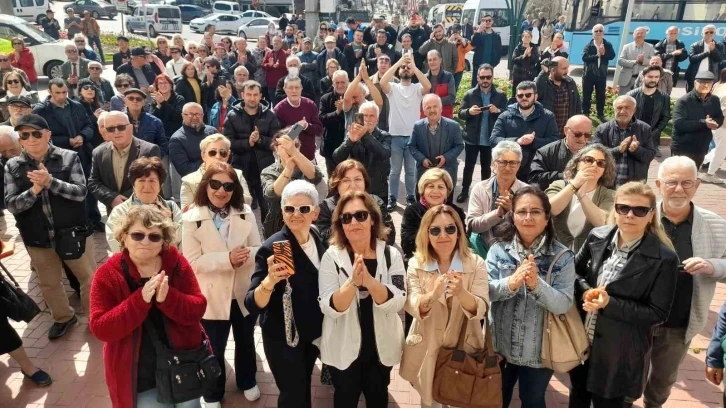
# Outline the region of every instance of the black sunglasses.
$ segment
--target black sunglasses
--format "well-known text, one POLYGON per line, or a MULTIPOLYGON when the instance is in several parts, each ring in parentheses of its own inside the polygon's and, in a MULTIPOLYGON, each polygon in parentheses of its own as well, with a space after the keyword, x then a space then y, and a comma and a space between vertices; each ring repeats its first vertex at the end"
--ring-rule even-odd
POLYGON ((481 80, 491 80, 493 77, 493 75, 481 75, 477 77, 481 80))
POLYGON ((0 58, 0 62, 9 62, 9 58, 0 58))
POLYGON ((127 83, 122 83, 124 84, 120 84, 115 87, 119 89, 124 88, 129 88, 131 85, 127 83))
POLYGON ((224 183, 218 180, 212 179, 210 180, 209 181, 209 186, 214 190, 218 190, 223 187, 226 192, 231 192, 234 190, 235 186, 233 182, 224 182, 224 183))
POLYGON ((120 132, 122 132, 126 130, 129 125, 127 123, 127 125, 107 126, 105 128, 108 133, 114 133, 118 130, 120 132))
POLYGON ((596 159, 590 156, 583 156, 580 161, 587 164, 591 164, 596 163, 597 167, 604 168, 605 168, 606 164, 606 160, 602 159, 596 159))
POLYGON ((141 102, 145 99, 141 97, 127 96, 126 99, 127 100, 131 102, 141 102))
POLYGON ((88 67, 88 70, 94 70, 94 71, 98 70, 102 70, 102 68, 101 67, 97 67, 93 66, 94 67, 88 67))
POLYGON ((19 84, 21 83, 20 80, 14 79, 10 79, 5 82, 8 84, 19 84))
POLYGON ((516 97, 517 99, 530 98, 535 94, 532 92, 528 92, 530 93, 517 94, 516 97))
POLYGON ((442 229, 442 228, 437 226, 429 228, 429 234, 430 234, 435 237, 439 236, 443 230, 447 235, 451 236, 456 234, 458 229, 456 225, 457 224, 449 224, 442 229))
POLYGON ((19 138, 22 140, 28 140, 31 136, 37 139, 39 139, 43 137, 43 133, 40 131, 35 130, 37 131, 23 132, 19 132, 19 138))
POLYGON ((95 86, 88 84, 89 85, 84 85, 80 88, 83 90, 94 90, 95 92, 95 86))
POLYGON ((141 242, 146 238, 148 237, 149 241, 153 243, 157 243, 161 241, 163 237, 161 234, 157 233, 149 233, 148 235, 144 233, 138 232, 133 232, 128 235, 132 238, 131 239, 137 242, 141 242))
POLYGON ((592 137, 592 133, 588 132, 581 132, 575 131, 568 127, 567 128, 576 138, 580 138, 584 136, 586 139, 590 139, 592 137))
POLYGON ((297 207, 289 205, 283 207, 283 211, 287 214, 293 214, 297 211, 301 214, 307 214, 312 212, 314 207, 311 205, 304 205, 297 207))
POLYGON ((615 204, 615 209, 618 214, 622 215, 626 215, 632 211, 635 216, 640 218, 644 217, 649 214, 652 209, 651 207, 641 206, 631 206, 623 204, 615 204))
POLYGON ((210 157, 216 157, 217 153, 219 153, 219 156, 223 158, 227 158, 229 151, 225 149, 219 150, 219 151, 212 149, 207 152, 207 155, 210 157))
POLYGON ((352 223, 353 219, 360 223, 365 222, 369 216, 369 212, 364 210, 353 213, 345 213, 341 214, 339 218, 342 224, 348 224, 352 223))

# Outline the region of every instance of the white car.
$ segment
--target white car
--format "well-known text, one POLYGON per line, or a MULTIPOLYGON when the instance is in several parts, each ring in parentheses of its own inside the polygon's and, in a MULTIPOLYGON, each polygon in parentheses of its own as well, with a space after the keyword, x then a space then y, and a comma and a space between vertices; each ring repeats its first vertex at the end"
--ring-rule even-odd
POLYGON ((248 10, 241 13, 242 21, 244 23, 246 23, 253 20, 253 19, 260 18, 274 18, 273 16, 267 13, 262 11, 252 10, 248 10))
POLYGON ((240 15, 228 14, 211 14, 207 16, 191 20, 189 27, 194 32, 202 33, 206 31, 207 27, 214 25, 218 34, 227 33, 234 35, 237 33, 237 29, 242 25, 242 18, 240 15))
POLYGON ((274 23, 277 28, 279 25, 279 18, 274 18, 266 17, 264 18, 258 18, 251 21, 240 26, 237 32, 237 36, 242 38, 249 39, 247 38, 256 39, 260 36, 264 35, 267 31, 269 23, 274 23))
POLYGON ((11 42, 12 38, 19 36, 24 38, 26 45, 33 53, 35 60, 35 69, 39 76, 61 77, 61 65, 67 58, 65 54, 65 46, 73 43, 68 40, 55 40, 37 27, 34 23, 29 23, 21 18, 4 14, 0 14, 0 49, 12 49, 11 42))

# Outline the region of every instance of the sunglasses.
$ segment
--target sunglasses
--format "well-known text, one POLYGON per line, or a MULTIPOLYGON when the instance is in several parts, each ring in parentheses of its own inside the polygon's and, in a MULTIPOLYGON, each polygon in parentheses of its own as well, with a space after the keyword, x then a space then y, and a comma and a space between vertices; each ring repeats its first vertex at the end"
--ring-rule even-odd
POLYGON ((14 46, 19 45, 23 45, 23 43, 17 42, 13 42, 12 45, 14 46))
POLYGON ((129 88, 131 85, 127 83, 123 83, 125 84, 120 84, 115 87, 119 89, 125 88, 129 88))
POLYGON ((481 80, 489 80, 493 79, 493 75, 481 75, 477 77, 481 80))
POLYGON ((131 102, 142 102, 144 99, 145 98, 133 96, 127 96, 125 99, 131 102))
POLYGON ((456 234, 458 229, 456 225, 457 224, 450 224, 442 228, 437 226, 429 228, 429 234, 435 237, 439 236, 443 230, 447 235, 451 236, 456 234))
POLYGON ((9 62, 9 58, 0 58, 0 62, 9 62))
POLYGON ((20 84, 21 82, 20 80, 14 79, 10 79, 5 82, 8 84, 20 84))
POLYGON ((533 97, 534 93, 532 92, 528 92, 530 93, 517 94, 516 97, 518 99, 522 99, 526 98, 528 99, 532 97, 533 97))
POLYGON ((117 131, 121 132, 126 131, 126 130, 129 125, 127 123, 126 125, 108 126, 105 127, 105 128, 108 133, 114 133, 117 131))
POLYGON ((285 206, 283 206, 283 211, 287 214, 293 214, 297 211, 301 214, 308 214, 312 212, 314 207, 311 205, 304 205, 297 207, 289 205, 285 206))
POLYGON ((43 133, 40 131, 35 130, 37 131, 23 132, 19 132, 19 138, 22 140, 28 140, 31 136, 37 139, 39 139, 43 137, 43 133))
POLYGON ((590 156, 584 156, 580 161, 587 164, 592 165, 590 164, 596 163, 597 167, 604 168, 605 168, 606 164, 606 160, 602 159, 596 159, 590 156))
POLYGON ((79 51, 74 49, 72 50, 67 50, 64 52, 71 54, 77 54, 78 52, 79 51))
POLYGON ((705 34, 715 34, 715 32, 713 31, 706 31, 705 34))
POLYGON ((95 92, 95 87, 92 85, 85 85, 80 88, 83 90, 94 90, 95 92))
POLYGON ((369 216, 369 212, 364 210, 353 213, 345 213, 341 214, 339 218, 342 224, 351 224, 354 218, 358 223, 365 222, 369 216))
POLYGON ((212 179, 209 182, 209 187, 213 189, 214 190, 218 190, 223 187, 226 192, 231 192, 235 189, 235 184, 232 182, 224 182, 224 183, 218 180, 212 179))
POLYGON ((85 41, 81 40, 76 40, 75 43, 78 44, 85 44, 85 41))
POLYGON ((174 54, 179 54, 180 52, 181 51, 173 50, 169 53, 174 54))
POLYGON ((92 67, 88 67, 88 70, 99 71, 103 69, 99 67, 95 67, 96 66, 92 67))
POLYGON ((581 132, 575 131, 573 130, 568 127, 567 129, 577 138, 580 138, 584 136, 586 139, 590 139, 592 137, 592 133, 588 132, 581 132))
POLYGON ((600 29, 598 30, 594 30, 593 32, 597 33, 601 33, 605 31, 600 29))
POLYGON ((651 207, 641 206, 631 206, 623 204, 615 204, 615 209, 618 214, 623 215, 628 215, 632 211, 633 215, 640 218, 644 217, 649 214, 652 209, 651 207))
POLYGON ((219 151, 212 149, 207 152, 207 155, 210 157, 216 157, 217 153, 219 153, 219 156, 222 158, 227 158, 229 151, 225 149, 219 150, 219 151))
POLYGON ((146 238, 148 237, 149 241, 153 243, 157 243, 161 241, 163 237, 161 234, 157 233, 149 233, 148 235, 144 233, 140 232, 133 232, 129 234, 129 235, 133 241, 140 242, 141 242, 146 238))

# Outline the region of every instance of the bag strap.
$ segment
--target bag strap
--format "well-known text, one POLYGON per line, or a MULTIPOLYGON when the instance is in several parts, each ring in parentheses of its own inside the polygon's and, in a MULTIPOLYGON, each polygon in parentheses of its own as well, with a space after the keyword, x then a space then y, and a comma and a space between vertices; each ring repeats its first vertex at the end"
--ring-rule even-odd
POLYGON ((389 270, 391 266, 391 260, 390 247, 389 245, 385 245, 384 254, 386 265, 387 270, 389 270))
POLYGON ((552 284, 551 283, 551 274, 554 266, 561 256, 565 254, 568 250, 569 249, 563 249, 554 256, 554 258, 550 264, 545 280, 548 285, 552 284))
MULTIPOLYGON (((15 287, 19 288, 19 284, 18 283, 13 276, 4 266, 0 264, 0 267, 9 278, 12 283, 13 283, 15 287)), ((5 279, 4 278, 1 272, 0 274, 0 278, 3 279, 5 279)))

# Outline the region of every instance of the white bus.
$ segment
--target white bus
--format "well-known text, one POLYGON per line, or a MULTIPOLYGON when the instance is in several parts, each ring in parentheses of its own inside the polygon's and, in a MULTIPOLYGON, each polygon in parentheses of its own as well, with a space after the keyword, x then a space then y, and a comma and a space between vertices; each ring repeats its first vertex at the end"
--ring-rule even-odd
POLYGON ((467 0, 464 6, 461 18, 461 23, 466 18, 476 28, 481 22, 482 17, 487 14, 491 15, 493 19, 493 29, 500 34, 503 48, 507 48, 509 44, 510 32, 510 24, 507 7, 507 2, 504 0, 467 0))
POLYGON ((445 29, 447 29, 457 23, 462 23, 462 11, 464 4, 462 3, 457 4, 440 4, 433 7, 429 10, 428 22, 429 26, 433 26, 437 24, 443 24, 445 29))

